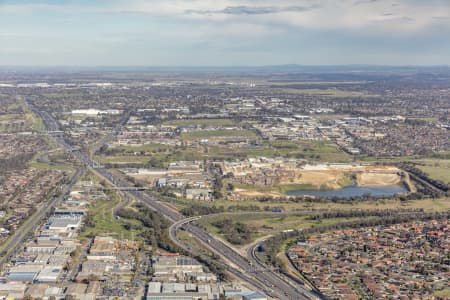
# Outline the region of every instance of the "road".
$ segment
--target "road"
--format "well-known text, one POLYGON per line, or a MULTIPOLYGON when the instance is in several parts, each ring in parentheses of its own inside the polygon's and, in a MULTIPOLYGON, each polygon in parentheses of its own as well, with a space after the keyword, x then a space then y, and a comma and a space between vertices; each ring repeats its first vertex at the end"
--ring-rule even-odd
MULTIPOLYGON (((255 265, 263 266, 267 266, 260 259, 257 255, 256 253, 258 248, 263 242, 264 241, 260 241, 249 248, 247 250, 247 255, 255 265)), ((309 291, 311 293, 316 293, 318 298, 319 296, 320 298, 319 293, 316 292, 307 282, 303 282, 298 278, 294 279, 288 276, 284 275, 282 275, 286 281, 290 282, 293 285, 298 285, 300 284, 303 288, 301 289, 309 291)))
MULTIPOLYGON (((287 281, 274 271, 264 266, 255 267, 252 263, 227 245, 204 230, 191 224, 185 224, 185 230, 223 259, 224 261, 233 262, 233 266, 227 264, 227 270, 252 286, 256 287, 272 297, 280 299, 320 299, 316 295, 310 292, 300 285, 293 285, 291 281, 287 281)), ((182 215, 170 208, 160 203, 155 196, 147 192, 130 190, 123 192, 129 194, 146 205, 150 208, 164 216, 173 223, 181 221, 185 218, 182 215)), ((57 133, 54 138, 76 157, 79 161, 88 166, 94 166, 94 163, 89 156, 68 144, 64 140, 63 135, 57 133)), ((96 168, 95 171, 114 185, 121 187, 134 187, 132 183, 122 177, 120 177, 103 168, 96 168)), ((38 110, 32 103, 29 103, 32 110, 41 116, 49 131, 53 131, 57 132, 60 130, 57 121, 47 112, 38 110)))
POLYGON ((228 271, 240 279, 250 283, 251 285, 272 296, 281 299, 320 299, 318 296, 313 294, 310 289, 287 278, 280 274, 275 270, 270 269, 265 265, 254 260, 250 261, 243 257, 235 250, 231 248, 202 229, 196 226, 189 224, 202 217, 194 217, 181 220, 172 225, 169 230, 169 234, 172 240, 181 247, 188 251, 192 252, 192 249, 177 238, 176 233, 179 228, 182 228, 198 239, 209 249, 223 257, 227 262, 222 266, 228 271))

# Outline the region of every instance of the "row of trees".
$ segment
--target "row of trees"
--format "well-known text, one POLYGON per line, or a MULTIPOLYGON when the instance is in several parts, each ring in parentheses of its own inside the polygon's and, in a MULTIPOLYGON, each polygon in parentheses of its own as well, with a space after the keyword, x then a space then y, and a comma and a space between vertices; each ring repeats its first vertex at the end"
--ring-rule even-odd
POLYGON ((441 181, 434 179, 430 178, 427 173, 421 170, 411 163, 399 163, 398 166, 402 169, 416 176, 424 181, 428 183, 437 189, 442 191, 443 192, 449 192, 450 188, 449 185, 448 185, 441 181))
POLYGON ((269 212, 275 210, 283 210, 283 207, 266 206, 262 207, 255 205, 231 205, 225 208, 224 206, 209 206, 197 204, 192 204, 182 209, 181 212, 184 215, 188 217, 200 216, 205 215, 221 213, 230 212, 263 212, 261 211, 269 212))
POLYGON ((222 206, 219 207, 215 206, 207 206, 196 204, 194 204, 189 206, 182 209, 181 212, 184 215, 188 217, 199 216, 218 213, 222 213, 225 212, 225 208, 222 206))
POLYGON ((357 209, 353 210, 337 210, 321 212, 309 215, 307 219, 315 220, 335 218, 370 217, 368 216, 381 217, 387 217, 400 214, 417 213, 423 213, 424 211, 422 208, 414 209, 397 208, 399 209, 386 209, 364 210, 357 209))
POLYGON ((386 196, 373 196, 369 194, 364 195, 360 196, 346 197, 327 197, 313 196, 315 197, 307 196, 290 196, 286 198, 279 198, 271 196, 264 196, 255 198, 251 198, 263 203, 266 202, 275 202, 279 203, 284 200, 284 201, 298 203, 341 203, 348 204, 353 202, 370 201, 374 201, 379 200, 381 201, 391 199, 397 199, 402 201, 415 200, 426 198, 426 194, 419 192, 414 193, 410 193, 406 195, 386 196))

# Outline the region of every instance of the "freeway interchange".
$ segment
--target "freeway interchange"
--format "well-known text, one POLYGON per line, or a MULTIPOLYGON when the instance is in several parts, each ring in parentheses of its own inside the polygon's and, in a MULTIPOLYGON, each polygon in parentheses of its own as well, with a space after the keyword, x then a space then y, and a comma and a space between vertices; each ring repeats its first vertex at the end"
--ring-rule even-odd
MULTIPOLYGON (((162 215, 175 224, 171 228, 170 236, 174 242, 188 250, 190 249, 176 238, 176 229, 182 227, 205 246, 223 259, 225 269, 241 280, 275 298, 280 299, 320 299, 320 297, 304 286, 285 277, 283 277, 275 271, 262 264, 256 264, 244 257, 233 249, 201 228, 187 222, 182 215, 165 205, 161 204, 159 200, 153 195, 147 192, 135 189, 133 184, 120 176, 114 174, 104 168, 95 168, 95 172, 108 181, 115 187, 120 187, 123 191, 162 215)), ((54 132, 53 137, 57 142, 76 157, 78 161, 87 167, 91 167, 96 164, 87 154, 71 146, 65 141, 63 136, 60 132, 59 124, 49 113, 40 110, 29 101, 30 108, 39 115, 43 120, 49 132, 54 132)))

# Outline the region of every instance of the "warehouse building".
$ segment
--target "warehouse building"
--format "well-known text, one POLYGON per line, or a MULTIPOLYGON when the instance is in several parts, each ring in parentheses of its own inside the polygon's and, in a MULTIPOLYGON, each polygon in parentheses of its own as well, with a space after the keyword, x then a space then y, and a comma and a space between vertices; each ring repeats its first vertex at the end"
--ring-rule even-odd
POLYGON ((6 277, 7 281, 22 282, 32 282, 35 280, 39 273, 42 269, 42 265, 24 264, 20 265, 19 265, 12 267, 6 277))

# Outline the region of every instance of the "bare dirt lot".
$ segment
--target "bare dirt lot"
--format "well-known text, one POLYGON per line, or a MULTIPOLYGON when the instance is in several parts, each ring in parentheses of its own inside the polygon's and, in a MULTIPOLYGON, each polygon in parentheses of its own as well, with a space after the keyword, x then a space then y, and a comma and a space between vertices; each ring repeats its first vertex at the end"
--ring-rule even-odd
POLYGON ((390 166, 356 166, 344 165, 334 166, 330 166, 319 170, 303 170, 299 171, 299 179, 294 183, 305 184, 309 184, 318 188, 338 189, 353 183, 362 186, 386 186, 399 184, 401 180, 400 176, 398 175, 400 171, 398 168, 390 166), (352 177, 356 177, 356 181, 352 182, 352 177))
POLYGON ((313 171, 308 170, 306 171, 300 171, 300 178, 294 183, 301 184, 308 184, 313 186, 316 188, 338 189, 342 187, 342 182, 346 180, 347 174, 343 171, 339 170, 335 170, 313 171))
POLYGON ((361 186, 379 186, 396 185, 400 183, 400 176, 396 173, 391 173, 371 172, 365 172, 357 175, 357 184, 361 186))

